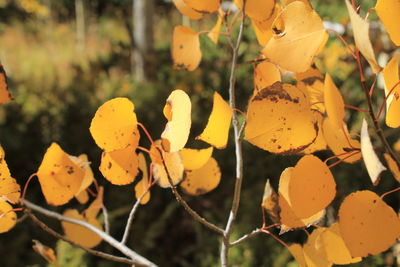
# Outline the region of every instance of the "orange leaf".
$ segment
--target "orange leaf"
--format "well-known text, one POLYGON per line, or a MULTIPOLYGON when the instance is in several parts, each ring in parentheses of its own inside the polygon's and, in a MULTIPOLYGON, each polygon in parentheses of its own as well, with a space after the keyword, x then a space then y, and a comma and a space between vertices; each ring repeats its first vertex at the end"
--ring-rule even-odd
POLYGON ((16 213, 13 211, 9 211, 13 209, 11 205, 6 202, 7 201, 0 200, 0 233, 8 232, 11 229, 15 226, 17 218, 16 213))
POLYGON ((257 65, 254 70, 254 89, 253 96, 257 94, 263 89, 269 86, 270 86, 276 82, 281 81, 281 75, 279 70, 276 66, 275 64, 265 61, 263 61, 263 62, 257 65))
POLYGON ((300 1, 295 1, 286 6, 280 14, 276 18, 272 26, 275 33, 261 52, 269 59, 284 69, 295 72, 304 72, 310 67, 313 60, 325 38, 325 30, 321 19, 316 12, 300 1))
POLYGON ((138 173, 138 160, 136 152, 134 147, 130 146, 123 149, 117 150, 110 152, 103 152, 101 160, 101 164, 99 168, 104 177, 113 184, 118 185, 124 185, 129 184, 133 182, 138 173))
POLYGON ((393 175, 396 180, 400 183, 400 170, 397 164, 394 160, 389 154, 385 153, 384 156, 388 166, 393 175))
POLYGON ((342 203, 339 210, 339 222, 340 232, 347 247, 353 257, 366 257, 369 255, 375 255, 389 249, 396 241, 400 236, 400 219, 394 210, 389 206, 377 195, 371 191, 366 190, 364 191, 358 191, 347 196, 342 203))
POLYGON ((187 70, 192 71, 196 69, 200 63, 202 55, 200 48, 199 34, 192 29, 184 26, 176 26, 174 29, 172 45, 172 56, 174 64, 174 69, 183 69, 187 70))
POLYGON ((14 204, 18 202, 20 197, 20 187, 19 185, 14 178, 11 177, 11 174, 8 168, 8 166, 5 160, 5 153, 2 147, 0 145, 0 199, 2 199, 14 204))
POLYGON ((335 124, 338 128, 342 126, 345 114, 344 106, 345 107, 343 99, 339 91, 329 74, 326 74, 325 78, 324 89, 324 102, 326 109, 326 111, 329 117, 331 122, 335 124))
POLYGON ((203 14, 196 11, 187 5, 184 1, 185 0, 173 0, 173 2, 180 13, 188 17, 193 20, 195 20, 199 19, 203 17, 203 14))
POLYGON ((272 14, 268 19, 262 20, 251 19, 252 23, 258 42, 261 46, 265 46, 271 38, 273 36, 272 25, 274 21, 277 16, 281 11, 280 6, 276 4, 272 14))
POLYGON ((135 192, 135 196, 138 200, 146 191, 148 191, 142 198, 140 202, 143 206, 149 202, 150 198, 150 192, 148 189, 150 185, 149 182, 150 182, 148 174, 148 169, 145 157, 143 153, 139 153, 138 157, 139 161, 139 169, 140 169, 142 173, 142 177, 140 181, 136 184, 134 188, 135 192))
POLYGON ((259 93, 252 97, 249 104, 247 112, 247 118, 245 130, 245 139, 252 144, 270 152, 280 154, 295 154, 300 152, 310 145, 316 139, 318 131, 317 124, 310 108, 309 102, 304 92, 294 85, 276 82, 272 85, 262 89, 259 93))
POLYGON ((292 172, 289 184, 289 196, 292 208, 297 217, 302 218, 307 218, 325 209, 333 200, 336 194, 336 184, 332 174, 327 166, 318 158, 312 155, 305 155, 297 163, 292 172), (325 192, 322 195, 321 192, 325 192))
POLYGON ((85 175, 85 170, 75 163, 68 154, 64 152, 58 144, 52 143, 50 147, 47 149, 37 173, 42 191, 46 199, 47 203, 56 206, 63 205, 73 198, 78 191, 81 185, 85 175))
POLYGON ((214 26, 207 35, 211 40, 213 42, 216 44, 218 43, 219 35, 220 35, 221 27, 223 21, 223 17, 226 15, 224 13, 220 8, 218 12, 218 17, 215 25, 214 26))
POLYGON ((196 11, 200 13, 213 13, 211 12, 217 11, 220 6, 220 4, 221 0, 183 0, 187 5, 196 11))
POLYGON ((36 240, 32 240, 34 244, 33 246, 32 246, 35 251, 50 263, 56 265, 57 265, 57 258, 55 253, 53 249, 47 246, 43 245, 40 241, 36 240))
MULTIPOLYGON (((92 248, 100 244, 102 240, 100 236, 88 229, 82 226, 64 221, 61 222, 65 234, 67 238, 83 246, 88 248, 92 248)), ((74 209, 67 209, 63 215, 67 217, 87 222, 91 224, 95 227, 101 230, 102 229, 100 223, 94 218, 87 218, 78 213, 78 211, 74 209)))
POLYGON ((400 32, 398 28, 398 19, 400 16, 400 2, 396 0, 378 0, 375 8, 378 15, 385 27, 391 39, 395 45, 399 46, 400 44, 400 32))
POLYGON ((213 146, 208 148, 202 149, 197 149, 183 148, 180 152, 180 154, 182 158, 185 170, 193 170, 198 169, 205 165, 210 158, 212 154, 213 150, 213 146))
POLYGON ((280 212, 279 205, 278 200, 279 202, 279 197, 278 195, 272 187, 268 178, 267 181, 265 185, 264 190, 262 202, 262 206, 269 215, 270 216, 273 223, 278 223, 280 222, 279 213, 280 212))
POLYGON ((91 122, 90 131, 97 145, 107 152, 126 148, 130 145, 131 146, 136 147, 139 139, 139 135, 137 129, 137 120, 136 115, 134 112, 134 104, 126 98, 115 98, 106 102, 97 110, 95 115, 91 122))
POLYGON ((325 258, 317 251, 317 247, 316 246, 317 240, 321 233, 323 232, 324 228, 316 228, 308 237, 307 241, 303 246, 303 251, 304 257, 307 267, 328 267, 332 266, 332 263, 325 258))
POLYGON ((213 190, 217 187, 219 183, 221 178, 221 174, 220 169, 216 160, 211 157, 201 168, 193 170, 186 170, 186 177, 180 185, 182 190, 187 194, 196 196, 204 194, 209 192, 213 190))
POLYGON ((323 228, 319 235, 319 236, 316 240, 316 248, 319 253, 326 259, 334 264, 347 264, 359 262, 363 259, 359 257, 352 257, 349 250, 346 246, 340 232, 339 225, 338 223, 334 223, 327 228, 323 228))

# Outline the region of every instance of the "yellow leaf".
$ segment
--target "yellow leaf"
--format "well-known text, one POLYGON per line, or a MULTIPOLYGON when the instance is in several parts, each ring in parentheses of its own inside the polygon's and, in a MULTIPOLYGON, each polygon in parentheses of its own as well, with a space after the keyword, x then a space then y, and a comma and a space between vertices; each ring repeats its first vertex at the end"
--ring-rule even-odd
POLYGON ((202 13, 211 13, 215 11, 217 11, 220 6, 220 0, 183 0, 187 5, 196 11, 202 13))
POLYGON ((0 233, 8 232, 11 229, 15 226, 17 217, 15 212, 13 211, 9 211, 13 209, 11 205, 6 202, 7 201, 0 200, 0 233))
POLYGON ((150 185, 149 183, 148 170, 148 169, 145 157, 144 157, 143 153, 139 153, 138 157, 139 161, 139 169, 140 169, 142 173, 142 177, 140 181, 136 184, 134 188, 135 192, 135 196, 138 200, 146 191, 148 191, 142 198, 140 202, 143 206, 149 202, 150 198, 150 192, 148 189, 150 185))
POLYGON ((314 57, 318 51, 325 38, 325 30, 321 19, 316 12, 300 1, 295 1, 286 6, 280 14, 276 18, 272 26, 275 33, 261 52, 269 59, 284 69, 295 72, 304 72, 310 67, 314 57))
POLYGON ((308 238, 307 242, 303 245, 303 249, 304 257, 307 267, 328 267, 332 266, 332 263, 330 262, 325 258, 317 251, 316 244, 317 239, 324 230, 324 228, 316 228, 311 234, 308 238))
POLYGON ((319 253, 326 259, 334 264, 341 264, 341 265, 359 262, 363 259, 359 257, 352 257, 348 249, 345 244, 340 232, 339 225, 338 223, 334 223, 327 228, 323 228, 323 229, 316 240, 316 248, 319 253))
POLYGON ((199 19, 203 17, 203 14, 196 11, 187 5, 184 1, 185 0, 173 0, 173 2, 180 13, 188 17, 193 20, 195 20, 199 19))
POLYGON ((36 240, 32 240, 34 244, 32 246, 35 251, 50 263, 56 265, 57 265, 57 258, 55 253, 53 249, 47 246, 43 245, 40 241, 36 240))
POLYGON ((12 178, 7 164, 5 158, 5 153, 2 147, 0 145, 0 199, 2 199, 14 204, 18 202, 20 197, 20 187, 19 185, 14 178, 12 178))
POLYGON ((316 157, 312 155, 305 155, 297 163, 292 172, 289 184, 289 196, 292 208, 297 217, 302 218, 307 218, 325 209, 333 200, 336 194, 336 184, 332 174, 326 164, 316 157))
POLYGON ((3 104, 13 100, 13 97, 12 97, 10 92, 8 86, 7 76, 5 71, 2 65, 0 63, 0 104, 3 104))
POLYGON ((380 161, 375 152, 368 132, 368 127, 367 123, 365 119, 363 119, 363 121, 361 131, 361 149, 363 160, 367 169, 370 178, 373 184, 373 185, 377 185, 379 183, 380 173, 386 169, 380 161))
POLYGON ((94 117, 91 122, 90 131, 97 145, 104 150, 108 152, 125 148, 130 145, 136 147, 139 139, 139 134, 137 130, 137 120, 136 115, 134 112, 134 106, 132 102, 126 98, 115 98, 108 101, 98 108, 94 117))
POLYGON ((396 0, 378 0, 375 8, 378 15, 385 27, 391 39, 396 46, 400 46, 400 32, 398 28, 398 19, 400 16, 400 2, 396 0))
POLYGON ((326 142, 334 154, 338 156, 338 158, 348 163, 353 163, 361 159, 361 153, 354 153, 360 150, 361 145, 360 145, 359 141, 351 139, 351 137, 347 129, 347 127, 343 122, 341 128, 340 128, 332 122, 328 116, 323 122, 323 134, 326 142))
POLYGON ((182 190, 187 194, 195 196, 204 194, 209 192, 215 189, 218 185, 220 183, 221 175, 220 169, 216 160, 211 157, 201 168, 193 170, 185 170, 186 176, 180 185, 182 190))
POLYGON ((272 187, 268 178, 265 186, 263 195, 262 206, 269 215, 273 223, 278 223, 280 222, 279 213, 280 212, 279 205, 278 200, 279 202, 279 197, 278 195, 272 187))
POLYGON ((371 191, 366 190, 364 191, 358 191, 347 196, 342 203, 339 210, 339 222, 340 232, 344 241, 352 256, 353 257, 365 257, 378 254, 390 248, 400 236, 400 219, 394 210, 389 206, 377 195, 371 191))
POLYGON ((216 92, 214 92, 213 103, 213 107, 206 127, 202 133, 196 138, 208 143, 213 146, 219 149, 222 149, 226 147, 228 141, 229 129, 232 117, 232 110, 222 97, 216 92))
POLYGON ((50 147, 47 149, 37 173, 42 191, 48 204, 56 206, 63 205, 73 198, 78 191, 81 185, 85 175, 85 171, 71 159, 69 155, 63 151, 61 147, 56 143, 52 143, 50 147))
POLYGON ((183 164, 182 159, 179 152, 168 152, 164 151, 161 145, 161 140, 156 140, 154 146, 153 144, 150 151, 151 158, 153 165, 152 169, 154 178, 158 183, 160 187, 167 188, 172 186, 168 178, 168 173, 173 185, 178 184, 183 178, 184 168, 183 164), (164 166, 164 162, 167 167, 167 171, 164 166))
POLYGON ((348 0, 345 1, 350 18, 352 25, 353 33, 355 41, 356 46, 360 51, 361 53, 366 59, 370 65, 374 73, 377 74, 381 71, 381 68, 376 61, 375 55, 373 50, 369 36, 369 23, 358 15, 348 0))
POLYGON ((107 180, 113 184, 118 185, 125 185, 129 184, 133 182, 138 173, 138 158, 134 147, 130 146, 123 149, 117 150, 110 152, 103 152, 101 160, 101 163, 99 168, 102 174, 107 180))
POLYGON ((265 61, 263 61, 263 62, 257 65, 254 70, 254 89, 253 96, 257 94, 263 89, 269 86, 270 86, 276 82, 281 81, 281 75, 279 70, 276 66, 275 64, 265 61))
POLYGON ((393 175, 396 180, 400 183, 400 170, 398 166, 394 160, 389 154, 385 153, 384 156, 388 166, 393 175))
POLYGON ((335 124, 338 128, 342 126, 345 114, 344 106, 345 107, 343 99, 338 89, 332 80, 332 79, 329 74, 326 74, 325 78, 324 89, 324 102, 326 109, 326 111, 329 117, 331 122, 335 124))
POLYGON ((269 20, 273 16, 275 8, 276 2, 276 0, 246 0, 245 3, 245 9, 244 9, 247 16, 254 20, 261 21, 269 20))
POLYGON ((83 180, 79 189, 75 195, 75 198, 82 204, 86 203, 88 201, 89 197, 87 192, 86 191, 87 188, 92 184, 94 179, 94 175, 92 170, 90 166, 90 163, 86 154, 82 154, 77 157, 72 157, 71 155, 71 159, 78 165, 82 168, 84 169, 85 173, 83 180))
POLYGON ((207 35, 211 40, 213 42, 216 44, 218 43, 219 36, 220 30, 221 32, 221 27, 223 20, 223 16, 225 16, 224 12, 220 9, 219 9, 218 13, 218 17, 215 25, 214 26, 207 35))
POLYGON ((103 207, 103 201, 104 191, 104 187, 102 186, 100 186, 96 197, 86 210, 84 210, 84 217, 88 219, 95 219, 97 216, 99 212, 103 207))
POLYGON ((318 131, 317 124, 310 108, 309 102, 304 92, 294 85, 277 82, 268 87, 264 88, 250 100, 247 112, 247 118, 245 130, 245 139, 254 145, 273 153, 284 154, 295 154, 300 152, 310 145, 316 139, 318 131))
POLYGON ((393 56, 382 72, 385 85, 385 96, 387 97, 386 106, 386 122, 387 126, 394 128, 400 127, 400 85, 398 84, 399 80, 399 66, 398 62, 400 57, 400 54, 395 54, 397 55, 393 56), (391 94, 388 96, 389 92, 391 94))
POLYGON ((279 201, 281 225, 281 234, 288 230, 293 229, 307 227, 311 224, 317 223, 325 214, 325 210, 323 210, 309 217, 310 218, 301 219, 297 217, 292 208, 292 203, 289 194, 289 186, 291 182, 291 179, 294 168, 290 167, 284 170, 281 175, 279 182, 279 201))
POLYGON ((174 29, 172 45, 172 56, 174 64, 174 69, 186 69, 184 70, 192 71, 196 69, 200 63, 202 55, 200 48, 199 34, 192 29, 184 26, 176 26, 174 29))
POLYGON ((180 154, 182 158, 185 170, 193 170, 198 169, 205 165, 210 158, 212 154, 213 150, 213 147, 207 147, 209 148, 201 149, 197 149, 183 148, 180 152, 180 154))
MULTIPOLYGON (((64 221, 61 222, 65 234, 68 239, 81 245, 88 248, 92 248, 100 244, 102 240, 100 236, 88 229, 82 226, 64 221)), ((85 221, 88 223, 101 230, 102 228, 99 222, 94 218, 87 218, 78 213, 78 211, 74 209, 69 209, 64 212, 64 216, 78 220, 85 221)))
POLYGON ((164 115, 169 120, 161 136, 162 140, 162 144, 165 151, 170 152, 174 152, 178 151, 184 147, 188 139, 190 131, 191 123, 191 102, 189 97, 184 91, 180 90, 174 90, 170 95, 167 100, 164 109, 164 115))
POLYGON ((296 79, 298 82, 298 87, 302 89, 303 91, 307 91, 309 96, 310 101, 311 109, 316 110, 325 115, 324 94, 324 77, 316 67, 313 66, 305 72, 295 74, 296 79))
POLYGON ((272 24, 277 16, 281 11, 280 6, 276 4, 272 14, 268 19, 262 20, 260 21, 255 19, 251 19, 252 23, 258 42, 261 46, 265 46, 271 38, 273 36, 272 25, 272 24))
POLYGON ((303 248, 300 244, 295 243, 290 245, 289 244, 288 248, 290 252, 294 258, 297 262, 300 267, 307 267, 307 265, 304 257, 303 248))

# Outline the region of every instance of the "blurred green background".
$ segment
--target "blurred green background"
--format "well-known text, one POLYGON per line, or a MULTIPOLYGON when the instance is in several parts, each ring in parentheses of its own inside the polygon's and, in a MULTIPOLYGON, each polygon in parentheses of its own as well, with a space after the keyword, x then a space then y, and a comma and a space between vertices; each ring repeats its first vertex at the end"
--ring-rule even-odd
MULTIPOLYGON (((204 128, 212 106, 212 96, 215 89, 227 100, 228 94, 229 65, 231 58, 230 49, 225 37, 221 36, 218 45, 213 44, 206 35, 201 35, 202 61, 199 68, 192 72, 173 70, 170 53, 171 37, 174 26, 184 23, 198 30, 210 30, 216 20, 216 14, 206 15, 203 20, 190 22, 181 15, 170 1, 155 0, 152 15, 154 29, 152 47, 148 56, 151 62, 149 80, 138 79, 133 70, 131 33, 132 29, 132 0, 127 0, 0 0, 0 59, 8 74, 10 89, 16 101, 0 106, 0 142, 6 152, 6 158, 13 176, 23 185, 29 176, 36 171, 48 146, 56 141, 70 155, 88 154, 99 183, 105 187, 105 202, 110 214, 112 235, 121 238, 128 213, 135 200, 132 186, 114 186, 104 179, 98 170, 101 151, 95 144, 88 129, 96 109, 105 101, 117 96, 128 96, 134 103, 138 120, 144 124, 155 139, 159 138, 166 122, 162 112, 166 98, 173 89, 183 89, 190 95, 193 106, 193 125, 188 146, 198 146, 194 139, 204 128), (77 9, 79 2, 84 4, 84 28, 79 33, 77 9)), ((133 231, 128 243, 133 249, 161 266, 219 266, 219 239, 216 235, 193 220, 176 201, 169 190, 153 187, 151 201, 140 209, 134 222, 133 231)), ((9 232, 0 235, 0 266, 47 266, 46 262, 31 249, 33 238, 57 250, 60 265, 64 267, 83 266, 124 266, 85 253, 53 238, 26 219, 9 232)), ((262 225, 262 219, 260 206, 265 182, 268 177, 276 189, 281 170, 295 164, 298 158, 273 155, 244 142, 244 180, 241 206, 232 238, 237 238, 262 225)), ((220 226, 225 225, 230 209, 234 184, 234 154, 232 139, 228 147, 214 152, 223 172, 221 184, 212 192, 200 197, 185 196, 191 206, 209 220, 220 226)), ((339 40, 332 35, 324 51, 316 60, 318 67, 333 76, 347 103, 362 108, 367 108, 360 85, 355 63, 339 40)), ((230 261, 233 266, 297 266, 289 252, 271 237, 260 235, 230 250, 230 261)), ((389 173, 384 173, 380 185, 372 186, 363 164, 359 162, 353 165, 344 163, 332 169, 338 185, 337 197, 327 212, 330 219, 335 218, 338 206, 346 194, 361 189, 372 189, 379 194, 399 186, 389 173)), ((314 7, 324 20, 347 25, 348 19, 344 2, 332 0, 312 1, 314 7)), ((237 71, 237 95, 239 108, 245 111, 248 99, 253 89, 253 64, 244 64, 237 71)), ((372 38, 378 59, 384 62, 394 50, 381 25, 374 23, 372 38)), ((257 57, 260 50, 249 20, 240 51, 239 62, 243 63, 257 57)), ((393 252, 389 251, 353 266, 395 266, 393 252)), ((34 179, 28 190, 27 199, 45 204, 38 182, 34 179)), ((350 129, 358 133, 363 113, 348 110, 347 121, 350 129)), ((280 236, 286 242, 302 242, 307 238, 303 231, 294 231, 280 236)), ((399 130, 391 130, 384 127, 389 140, 393 144, 399 137, 399 130)), ((385 200, 395 209, 399 209, 399 198, 394 193, 385 200)), ((74 199, 68 205, 51 209, 61 212, 68 206, 84 210, 74 199)), ((361 1, 364 15, 376 1, 361 1)), ((59 222, 40 217, 50 225, 62 233, 59 222)), ((118 253, 103 242, 97 249, 111 253, 118 253)), ((333 154, 327 151, 318 153, 323 160, 333 154)), ((382 94, 380 90, 375 99, 377 105, 382 102, 382 94)), ((343 34, 351 42, 351 31, 343 34)), ((148 146, 147 140, 142 138, 141 145, 148 146)), ((377 19, 372 11, 371 20, 377 19)), ((374 77, 368 76, 370 85, 374 77)))

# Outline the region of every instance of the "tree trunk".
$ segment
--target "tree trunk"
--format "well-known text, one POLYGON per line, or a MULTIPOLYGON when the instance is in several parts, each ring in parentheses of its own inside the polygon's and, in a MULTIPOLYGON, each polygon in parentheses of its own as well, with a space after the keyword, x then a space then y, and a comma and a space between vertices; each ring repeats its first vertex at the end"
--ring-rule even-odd
POLYGON ((134 30, 133 35, 134 39, 133 54, 133 68, 136 79, 140 81, 145 81, 151 79, 153 73, 152 68, 153 62, 152 58, 153 52, 153 18, 154 0, 133 0, 133 20, 134 30))
POLYGON ((80 51, 83 51, 85 48, 86 37, 85 34, 85 17, 84 4, 84 0, 75 0, 75 4, 76 22, 76 30, 77 42, 77 46, 80 51))

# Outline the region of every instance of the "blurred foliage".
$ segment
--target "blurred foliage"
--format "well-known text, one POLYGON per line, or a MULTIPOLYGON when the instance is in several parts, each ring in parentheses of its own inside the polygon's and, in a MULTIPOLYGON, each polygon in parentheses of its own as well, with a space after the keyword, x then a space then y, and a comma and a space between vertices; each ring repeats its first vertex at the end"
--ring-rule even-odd
MULTIPOLYGON (((85 50, 78 50, 75 29, 74 1, 70 0, 0 0, 0 58, 9 76, 11 91, 16 100, 0 108, 0 141, 6 152, 6 158, 12 173, 22 186, 31 174, 36 172, 45 150, 55 140, 70 154, 87 153, 100 184, 105 186, 105 203, 110 213, 111 231, 117 238, 122 236, 128 213, 135 200, 132 185, 119 187, 113 186, 100 176, 98 169, 101 152, 94 143, 88 131, 90 121, 98 106, 108 99, 118 96, 126 96, 133 100, 138 118, 148 129, 155 139, 161 134, 166 120, 162 114, 165 99, 173 89, 184 89, 191 97, 193 108, 193 126, 188 145, 194 147, 202 146, 193 139, 203 130, 211 110, 213 90, 218 91, 226 100, 231 56, 229 45, 224 37, 220 36, 220 43, 216 46, 204 35, 200 36, 203 56, 200 67, 191 73, 171 69, 170 46, 173 27, 184 22, 171 3, 157 0, 154 17, 156 72, 154 82, 138 83, 131 73, 130 42, 126 23, 131 21, 131 1, 87 0, 86 13, 87 26, 85 50)), ((163 266, 219 266, 219 237, 193 220, 176 202, 170 191, 155 187, 149 204, 139 210, 129 243, 139 253, 163 266)), ((269 178, 276 189, 281 170, 295 164, 298 157, 284 157, 270 154, 244 142, 245 179, 243 185, 242 200, 232 238, 238 238, 262 224, 261 201, 265 180, 269 178)), ((45 261, 31 249, 31 239, 37 239, 57 250, 61 266, 124 266, 89 255, 44 233, 27 219, 10 232, 0 235, 0 255, 0 266, 46 266, 45 261)), ((234 185, 234 149, 232 139, 227 148, 213 152, 221 167, 223 175, 221 185, 212 193, 198 197, 184 196, 193 208, 209 220, 221 226, 227 221, 234 185)), ((332 34, 325 51, 318 57, 317 64, 322 70, 331 73, 347 102, 366 109, 355 63, 349 55, 345 46, 332 34)), ((271 237, 260 235, 230 250, 232 266, 297 266, 288 251, 271 237)), ((258 56, 259 47, 249 21, 246 21, 246 30, 239 54, 239 62, 243 63, 237 71, 237 96, 239 109, 245 110, 253 88, 253 64, 244 64, 258 56)), ((336 200, 332 205, 335 211, 346 194, 359 189, 372 189, 366 170, 358 163, 354 165, 342 164, 332 169, 339 188, 336 200)), ((342 0, 315 1, 313 5, 324 20, 348 23, 347 13, 342 0)), ((390 251, 385 254, 368 258, 364 263, 353 266, 386 266, 390 251)), ((385 45, 385 33, 378 29, 374 41, 377 54, 390 54, 385 45)), ((45 203, 37 182, 32 182, 26 198, 38 203, 45 203)), ((194 29, 211 29, 216 19, 214 15, 206 15, 204 20, 189 22, 194 29)), ((395 186, 394 180, 387 172, 374 190, 380 194, 395 186)), ((307 238, 301 230, 280 236, 286 242, 302 242, 307 238)), ((351 129, 358 131, 363 113, 348 112, 348 121, 351 129)), ((398 208, 399 199, 389 195, 387 199, 393 207, 398 208)), ((374 5, 375 1, 362 1, 364 13, 374 5)), ((59 222, 43 218, 52 227, 61 232, 59 222)), ((110 253, 116 252, 103 242, 98 249, 110 253)), ((394 142, 399 131, 388 131, 389 141, 394 142)), ((74 200, 68 206, 84 209, 74 200)), ((142 146, 148 146, 149 142, 142 138, 142 146)), ((351 36, 346 32, 345 37, 351 44, 351 36)), ((331 152, 320 152, 325 159, 331 152)), ((53 209, 61 212, 65 207, 53 209)), ((377 97, 376 104, 383 100, 377 97)), ((371 75, 367 83, 372 84, 371 75)))

